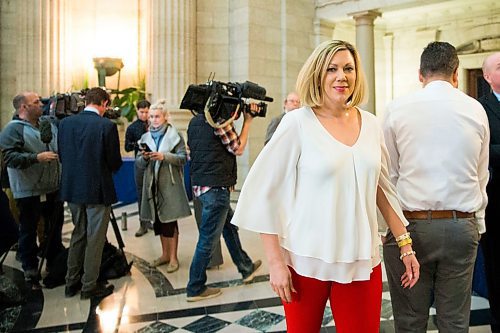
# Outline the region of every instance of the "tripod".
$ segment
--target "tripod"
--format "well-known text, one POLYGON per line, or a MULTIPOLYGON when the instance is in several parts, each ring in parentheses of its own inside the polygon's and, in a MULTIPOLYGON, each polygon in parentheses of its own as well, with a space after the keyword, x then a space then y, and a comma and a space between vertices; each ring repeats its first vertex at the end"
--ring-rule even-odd
MULTIPOLYGON (((111 207, 110 216, 110 222, 112 226, 118 245, 120 251, 129 269, 133 262, 128 263, 128 262, 123 249, 125 246, 123 239, 121 235, 113 209, 111 207)), ((41 260, 38 269, 38 273, 40 276, 45 259, 47 255, 48 249, 54 237, 54 234, 56 230, 56 223, 52 223, 50 228, 49 235, 47 239, 43 250, 41 260)))
POLYGON ((129 267, 133 263, 128 263, 123 249, 125 246, 116 219, 113 209, 111 209, 110 216, 110 221, 116 237, 120 252, 121 252, 124 257, 126 262, 129 267))

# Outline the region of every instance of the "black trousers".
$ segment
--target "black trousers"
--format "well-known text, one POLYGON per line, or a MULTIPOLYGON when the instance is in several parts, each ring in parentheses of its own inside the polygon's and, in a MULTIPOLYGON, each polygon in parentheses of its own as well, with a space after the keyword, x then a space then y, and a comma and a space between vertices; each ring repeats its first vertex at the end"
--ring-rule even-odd
POLYGON ((2 231, 0 234, 0 256, 10 249, 10 247, 18 241, 18 226, 13 217, 10 210, 8 197, 3 190, 0 190, 0 228, 2 231))
POLYGON ((45 236, 48 243, 47 256, 47 264, 50 268, 52 261, 63 248, 61 236, 63 222, 64 218, 63 203, 59 200, 57 192, 47 194, 43 199, 39 196, 35 196, 17 199, 16 200, 20 215, 19 242, 19 250, 21 257, 22 265, 24 272, 37 270, 38 266, 38 260, 37 256, 38 248, 36 240, 36 233, 38 221, 42 215, 45 223, 45 236), (51 240, 49 240, 49 231, 53 231, 51 240))
POLYGON ((491 321, 491 328, 493 333, 500 333, 500 250, 500 209, 494 207, 496 205, 489 193, 489 204, 486 210, 486 233, 482 235, 480 243, 484 254, 486 276, 488 291, 488 297, 490 305, 491 321))

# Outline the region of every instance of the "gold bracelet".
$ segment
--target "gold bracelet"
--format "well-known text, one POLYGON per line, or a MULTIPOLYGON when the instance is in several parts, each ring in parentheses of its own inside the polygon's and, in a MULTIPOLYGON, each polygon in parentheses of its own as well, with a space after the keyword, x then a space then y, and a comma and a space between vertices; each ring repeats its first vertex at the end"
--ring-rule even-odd
POLYGON ((412 239, 410 238, 406 238, 397 242, 399 248, 400 248, 406 245, 411 245, 412 243, 412 239))
POLYGON ((416 252, 412 250, 412 251, 405 252, 400 255, 400 260, 404 259, 403 258, 407 256, 414 255, 416 254, 416 252))
POLYGON ((407 232, 403 234, 397 237, 396 236, 396 241, 398 242, 404 239, 410 238, 410 234, 411 233, 407 232))

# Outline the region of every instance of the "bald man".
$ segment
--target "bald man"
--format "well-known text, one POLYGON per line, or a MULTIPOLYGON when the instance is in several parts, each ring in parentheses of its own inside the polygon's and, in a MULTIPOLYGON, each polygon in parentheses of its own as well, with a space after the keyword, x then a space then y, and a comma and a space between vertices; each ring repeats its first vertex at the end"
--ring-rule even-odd
POLYGON ((500 205, 497 204, 500 199, 500 52, 496 52, 485 59, 483 65, 483 75, 485 79, 491 87, 491 92, 481 97, 479 101, 485 109, 487 114, 490 126, 490 149, 489 166, 491 177, 490 181, 487 187, 488 201, 489 203, 486 209, 485 221, 486 225, 486 231, 481 240, 481 245, 484 253, 486 274, 489 296, 491 319, 491 328, 493 333, 500 333, 500 220, 500 205))
POLYGON ((284 112, 278 116, 272 119, 267 129, 266 134, 265 140, 264 144, 267 144, 270 140, 276 129, 281 121, 283 117, 287 112, 291 111, 300 107, 300 100, 299 96, 294 92, 289 93, 284 101, 284 107, 283 105, 284 112))
POLYGON ((0 145, 7 168, 10 185, 19 213, 19 251, 26 282, 34 289, 40 289, 40 275, 38 269, 38 247, 36 237, 37 225, 42 215, 48 229, 53 231, 52 236, 47 235, 47 246, 46 250, 47 266, 50 270, 55 263, 55 258, 63 249, 61 234, 64 217, 63 203, 59 197, 59 177, 61 169, 59 162, 57 139, 58 132, 55 124, 50 124, 51 135, 49 143, 42 142, 40 127, 40 121, 42 117, 42 103, 39 95, 34 92, 23 92, 14 97, 13 105, 19 118, 13 119, 0 134, 0 145))

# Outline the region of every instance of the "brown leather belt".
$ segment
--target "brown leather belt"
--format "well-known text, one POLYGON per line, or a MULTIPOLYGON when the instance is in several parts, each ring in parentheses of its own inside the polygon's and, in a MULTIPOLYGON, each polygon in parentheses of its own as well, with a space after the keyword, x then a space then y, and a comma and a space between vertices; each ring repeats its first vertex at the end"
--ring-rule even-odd
POLYGON ((444 210, 434 211, 431 210, 427 211, 403 211, 404 216, 408 219, 426 220, 429 219, 450 219, 455 217, 458 218, 468 218, 475 217, 475 213, 465 212, 450 210, 444 210))

